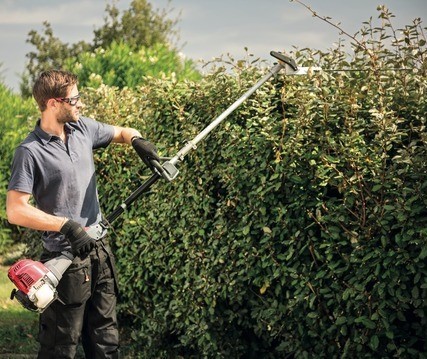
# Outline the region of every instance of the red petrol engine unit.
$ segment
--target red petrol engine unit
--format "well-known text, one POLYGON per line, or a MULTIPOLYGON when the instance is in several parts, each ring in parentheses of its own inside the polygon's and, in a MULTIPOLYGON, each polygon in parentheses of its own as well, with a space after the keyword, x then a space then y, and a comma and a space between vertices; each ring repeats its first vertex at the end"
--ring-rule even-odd
POLYGON ((28 259, 24 259, 17 262, 11 267, 9 268, 8 275, 9 279, 13 282, 18 289, 13 289, 11 295, 11 299, 15 298, 26 308, 33 311, 41 312, 53 301, 57 298, 57 292, 55 288, 59 281, 53 272, 42 263, 28 259))

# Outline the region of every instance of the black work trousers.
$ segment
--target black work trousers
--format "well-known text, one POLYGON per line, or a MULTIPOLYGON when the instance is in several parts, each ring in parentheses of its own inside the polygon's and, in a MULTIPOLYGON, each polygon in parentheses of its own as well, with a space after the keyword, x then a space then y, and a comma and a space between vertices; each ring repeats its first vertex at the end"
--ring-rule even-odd
MULTIPOLYGON (((108 244, 103 239, 97 241, 96 247, 92 251, 89 256, 82 258, 76 257, 71 265, 64 274, 57 287, 59 300, 54 301, 40 316, 39 327, 39 338, 40 346, 38 359, 70 359, 75 357, 78 344, 80 339, 87 359, 114 358, 119 358, 119 340, 116 310, 116 298, 117 290, 114 259, 108 244)), ((58 255, 58 253, 44 252, 41 259, 44 262, 58 255)))

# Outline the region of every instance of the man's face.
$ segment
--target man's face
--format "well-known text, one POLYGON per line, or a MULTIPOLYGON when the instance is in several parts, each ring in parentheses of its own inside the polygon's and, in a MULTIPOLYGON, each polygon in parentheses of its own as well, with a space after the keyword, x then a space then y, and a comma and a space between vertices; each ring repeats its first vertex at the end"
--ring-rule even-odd
POLYGON ((57 116, 57 120, 61 123, 76 122, 79 120, 80 109, 82 108, 82 103, 79 98, 75 104, 76 105, 71 105, 69 99, 73 104, 75 100, 76 102, 76 97, 79 96, 77 85, 74 85, 67 94, 67 98, 65 98, 65 101, 62 101, 60 109, 57 116))

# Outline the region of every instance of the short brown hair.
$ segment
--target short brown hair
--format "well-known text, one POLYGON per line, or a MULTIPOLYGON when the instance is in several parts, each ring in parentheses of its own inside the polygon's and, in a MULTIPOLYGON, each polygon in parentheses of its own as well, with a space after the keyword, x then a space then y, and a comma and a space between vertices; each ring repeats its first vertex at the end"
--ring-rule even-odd
POLYGON ((35 82, 33 88, 33 96, 38 104, 40 111, 46 110, 46 104, 49 99, 53 98, 57 98, 66 97, 70 88, 77 84, 77 76, 67 71, 59 70, 47 70, 49 71, 42 72, 38 78, 35 82))

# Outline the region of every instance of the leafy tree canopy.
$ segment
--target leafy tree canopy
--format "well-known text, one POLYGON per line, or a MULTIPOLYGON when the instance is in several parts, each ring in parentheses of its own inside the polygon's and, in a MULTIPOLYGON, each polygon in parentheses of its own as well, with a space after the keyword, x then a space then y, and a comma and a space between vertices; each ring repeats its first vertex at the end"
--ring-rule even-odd
POLYGON ((159 43, 167 44, 169 39, 177 34, 174 28, 178 20, 168 18, 168 9, 155 10, 147 0, 132 0, 129 9, 124 11, 122 17, 114 2, 107 5, 104 20, 104 25, 94 31, 94 40, 90 43, 80 41, 70 45, 61 41, 58 37, 54 36, 52 26, 46 20, 43 24, 44 28, 40 33, 35 30, 29 31, 27 42, 36 48, 26 55, 29 60, 25 70, 21 77, 20 93, 25 97, 31 96, 31 90, 33 82, 40 72, 49 68, 62 68, 67 59, 76 57, 83 52, 92 52, 99 48, 107 48, 113 43, 123 42, 129 45, 132 49, 147 48, 159 43))
POLYGON ((196 80, 201 76, 195 68, 193 61, 181 57, 178 52, 161 43, 156 44, 148 48, 143 47, 134 51, 128 43, 119 42, 121 43, 112 42, 107 49, 100 47, 91 52, 91 51, 81 53, 75 58, 69 58, 64 61, 64 68, 78 75, 80 86, 98 88, 101 84, 122 88, 126 87, 135 88, 141 85, 145 82, 146 76, 157 77, 166 77, 176 80, 181 80, 185 79, 196 80))
POLYGON ((106 9, 107 15, 104 19, 105 23, 102 27, 94 31, 95 36, 93 43, 93 48, 106 48, 113 42, 123 42, 129 44, 132 48, 149 47, 158 43, 167 43, 172 36, 177 34, 174 28, 177 23, 178 19, 168 19, 168 9, 158 10, 154 10, 151 4, 146 0, 133 0, 129 9, 124 12, 121 18, 119 11, 114 4, 107 5, 106 9))

